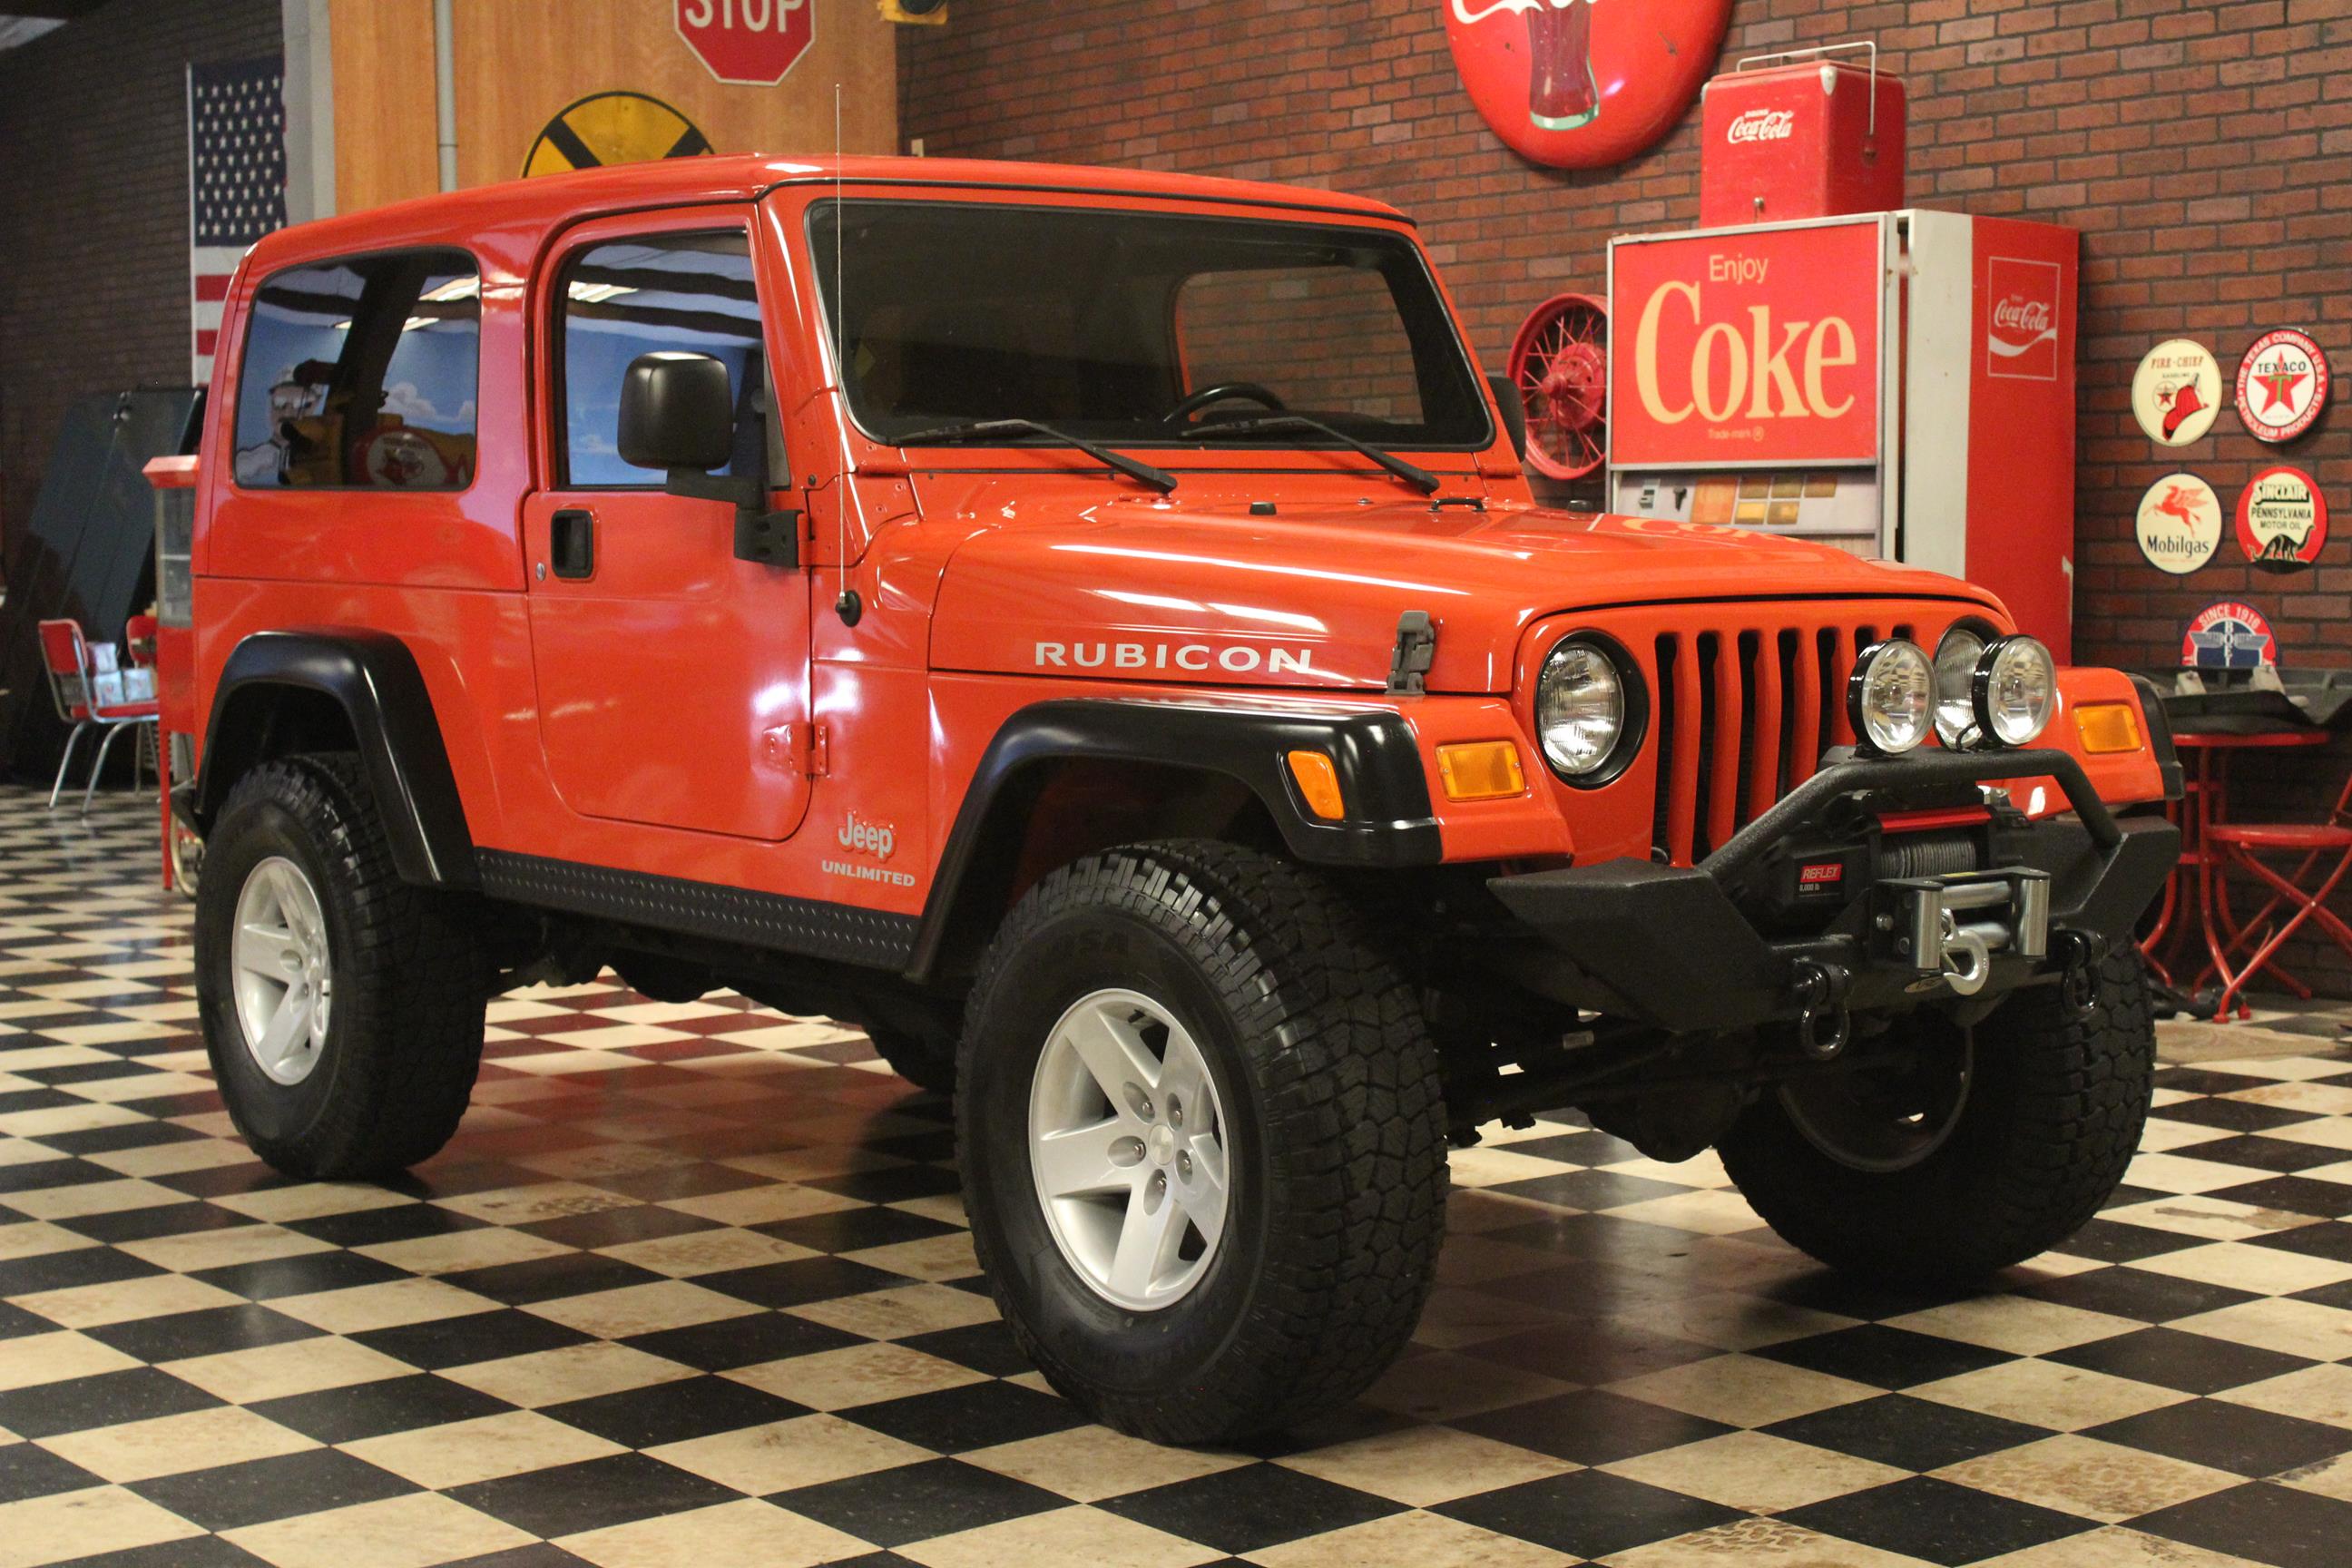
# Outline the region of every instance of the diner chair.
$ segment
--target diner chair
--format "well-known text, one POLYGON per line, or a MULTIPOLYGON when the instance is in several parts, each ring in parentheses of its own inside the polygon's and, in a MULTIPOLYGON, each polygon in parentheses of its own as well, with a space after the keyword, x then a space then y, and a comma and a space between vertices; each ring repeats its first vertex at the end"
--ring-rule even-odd
MULTIPOLYGON (((37 629, 53 700, 60 721, 72 725, 47 803, 54 810, 77 746, 86 731, 103 730, 83 795, 81 813, 86 816, 97 783, 114 741, 127 729, 160 724, 160 702, 154 699, 108 704, 96 701, 96 670, 88 642, 79 623, 69 619, 41 620, 37 629)), ((134 785, 139 764, 134 755, 134 785)))
POLYGON ((2334 807, 2324 821, 2310 823, 2225 823, 2210 826, 2206 837, 2220 860, 2218 870, 2224 877, 2232 867, 2248 874, 2270 890, 2270 900, 2239 932, 2215 970, 2223 985, 2219 1010, 2225 1016, 2238 995, 2305 922, 2314 924, 2348 955, 2352 955, 2352 927, 2326 906, 2352 869, 2352 772, 2348 772, 2334 807), (2263 937, 2234 975, 2226 958, 2253 932, 2261 931, 2274 912, 2293 910, 2277 929, 2263 937), (2292 874, 2283 874, 2263 857, 2297 855, 2302 858, 2292 874), (2334 864, 2315 884, 2309 879, 2333 855, 2334 864))

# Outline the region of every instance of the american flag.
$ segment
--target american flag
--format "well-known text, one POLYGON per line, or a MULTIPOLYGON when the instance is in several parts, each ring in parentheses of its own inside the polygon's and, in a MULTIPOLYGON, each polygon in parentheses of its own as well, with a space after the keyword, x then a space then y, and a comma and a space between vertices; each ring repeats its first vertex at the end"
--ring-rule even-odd
POLYGON ((188 75, 190 129, 191 271, 194 334, 192 379, 199 386, 209 383, 225 298, 236 266, 248 246, 287 222, 282 58, 272 57, 245 61, 190 66, 188 75))

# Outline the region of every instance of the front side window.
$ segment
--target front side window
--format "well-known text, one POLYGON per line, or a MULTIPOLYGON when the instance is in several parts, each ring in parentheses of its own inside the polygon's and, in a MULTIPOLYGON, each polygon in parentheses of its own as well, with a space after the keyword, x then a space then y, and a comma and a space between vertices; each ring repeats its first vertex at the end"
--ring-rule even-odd
MULTIPOLYGON (((884 442, 973 420, 1034 419, 1118 446, 1265 444, 1248 426, 1278 405, 1383 447, 1477 450, 1493 438, 1486 401, 1450 316, 1417 247, 1401 233, 1355 225, 989 204, 851 199, 814 208, 809 238, 831 331, 839 333, 852 410, 861 428, 884 442), (1238 384, 1247 393, 1185 407, 1199 394, 1238 384)), ((1291 429, 1282 440, 1312 447, 1319 438, 1291 429)))
POLYGON ((234 478, 247 488, 349 488, 434 490, 461 489, 470 483, 476 465, 480 283, 474 262, 461 251, 436 249, 386 253, 283 270, 268 277, 253 295, 238 384, 234 478))
POLYGON ((564 479, 571 488, 604 489, 659 486, 662 476, 624 462, 618 449, 619 400, 626 369, 638 355, 658 350, 709 354, 726 365, 737 402, 740 439, 774 439, 774 421, 770 417, 761 320, 747 234, 737 231, 649 236, 593 246, 572 258, 562 273, 562 369, 564 479))

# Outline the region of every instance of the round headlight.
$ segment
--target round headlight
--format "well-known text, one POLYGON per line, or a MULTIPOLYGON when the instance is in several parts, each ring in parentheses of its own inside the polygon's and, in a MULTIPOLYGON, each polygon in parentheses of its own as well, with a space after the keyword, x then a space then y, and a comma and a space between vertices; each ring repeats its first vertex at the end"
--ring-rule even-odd
POLYGON ((1873 645, 1859 656, 1848 689, 1848 714, 1854 731, 1872 750, 1890 755, 1910 752, 1923 742, 1931 726, 1934 668, 1926 652, 1906 639, 1894 639, 1873 645))
POLYGON ((1934 661, 1935 727, 1940 742, 1947 749, 1963 749, 1979 727, 1972 697, 1975 674, 1985 647, 1985 637, 1967 626, 1956 626, 1947 632, 1938 646, 1934 661))
POLYGON ((1611 655, 1595 643, 1570 637, 1556 646, 1546 659, 1536 688, 1535 712, 1538 741, 1552 769, 1570 780, 1588 779, 1609 763, 1625 731, 1628 703, 1624 679, 1611 655))
POLYGON ((2047 648, 2033 637, 2020 635, 2001 637, 1988 647, 1979 662, 1973 682, 1972 699, 1975 716, 1984 732, 2006 746, 2022 747, 2038 738, 2055 711, 2057 690, 2055 664, 2047 648))

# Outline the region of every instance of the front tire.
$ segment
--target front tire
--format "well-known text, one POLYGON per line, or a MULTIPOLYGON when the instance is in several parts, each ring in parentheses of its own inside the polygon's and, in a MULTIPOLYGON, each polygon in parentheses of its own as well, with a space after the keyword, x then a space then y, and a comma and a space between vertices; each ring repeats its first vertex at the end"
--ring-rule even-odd
POLYGON ((961 1058, 959 1151, 975 1243, 1001 1310, 1025 1352, 1064 1395, 1108 1426, 1161 1442, 1226 1442, 1289 1425, 1354 1397, 1386 1368, 1409 1338, 1431 1287, 1442 1232, 1446 1176, 1439 1064, 1412 992, 1322 878, 1229 844, 1182 842, 1130 847, 1086 858, 1046 877, 1014 909, 985 958, 971 997, 961 1058), (1057 1156, 1091 1138, 1104 1157, 1089 1176, 1057 1156))
POLYGON ((200 1013, 211 1065, 234 1123, 259 1156, 286 1175, 316 1180, 386 1176, 429 1158, 453 1135, 467 1104, 482 1049, 489 973, 471 909, 460 895, 404 884, 394 870, 388 839, 356 756, 327 752, 262 763, 236 783, 211 835, 197 898, 195 941, 200 1013))
POLYGON ((1802 1089, 1765 1090, 1718 1147, 1727 1171, 1753 1208, 1786 1240, 1830 1266, 1898 1285, 1936 1287, 1968 1283, 2046 1250, 2079 1230, 2116 1190, 2137 1150, 2152 1096, 2155 1048, 2152 1016, 2142 969, 2129 945, 2121 943, 2096 965, 2091 1009, 2074 1013, 2059 984, 2020 990, 1967 1037, 1928 1013, 1906 1022, 1920 1058, 1954 1065, 1964 1076, 1957 1086, 1895 1082, 1874 1095, 1890 1117, 1874 1128, 1858 1108, 1871 1104, 1863 1068, 1802 1089))

